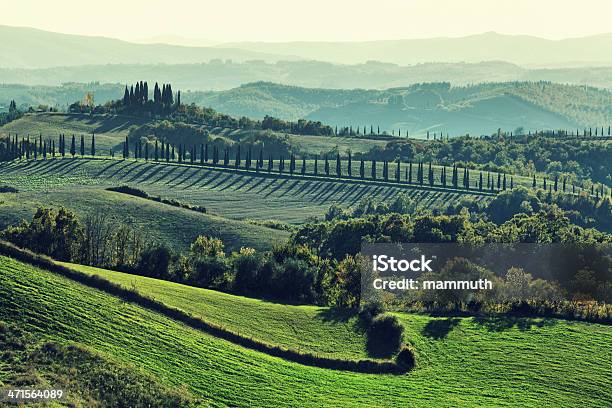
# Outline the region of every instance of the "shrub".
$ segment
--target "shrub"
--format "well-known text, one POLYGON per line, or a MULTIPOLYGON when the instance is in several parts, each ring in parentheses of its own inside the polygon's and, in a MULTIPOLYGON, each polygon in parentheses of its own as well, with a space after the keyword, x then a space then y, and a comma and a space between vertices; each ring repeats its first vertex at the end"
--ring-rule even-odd
POLYGON ((115 187, 110 187, 106 190, 111 191, 126 194, 143 198, 149 198, 149 194, 144 191, 139 189, 123 185, 125 186, 115 187))
POLYGON ((0 193, 18 193, 19 191, 19 190, 13 187, 7 186, 0 186, 0 193))
POLYGON ((362 322, 368 327, 370 326, 374 318, 375 318, 379 315, 383 314, 385 311, 384 305, 379 301, 375 301, 369 303, 362 307, 359 313, 359 317, 362 322))
POLYGON ((385 314, 377 316, 373 319, 367 333, 367 349, 371 356, 376 357, 389 357, 397 352, 401 346, 403 331, 404 329, 395 316, 385 314))
POLYGON ((411 347, 405 345, 402 346, 400 351, 396 357, 396 364, 401 368, 406 371, 410 370, 415 367, 416 363, 415 353, 411 347))

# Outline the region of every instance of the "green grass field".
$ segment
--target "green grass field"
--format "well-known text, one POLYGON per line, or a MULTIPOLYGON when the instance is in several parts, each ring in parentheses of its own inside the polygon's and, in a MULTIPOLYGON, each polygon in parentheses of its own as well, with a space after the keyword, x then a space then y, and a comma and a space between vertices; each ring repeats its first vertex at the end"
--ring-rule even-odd
MULTIPOLYGON (((70 191, 75 187, 89 186, 97 189, 120 185, 130 185, 164 198, 173 198, 186 203, 204 206, 213 213, 232 219, 275 219, 289 223, 301 223, 312 217, 322 217, 329 207, 335 203, 344 207, 355 205, 364 197, 370 197, 378 201, 390 201, 403 191, 425 208, 455 202, 465 195, 464 191, 431 191, 412 185, 398 185, 362 182, 348 182, 331 178, 326 179, 282 178, 262 172, 261 174, 238 172, 198 166, 105 159, 57 159, 22 161, 0 164, 3 184, 15 187, 22 191, 57 191, 63 189, 70 191)), ((475 198, 479 200, 487 198, 476 194, 475 198)))
POLYGON ((109 221, 118 224, 126 224, 141 232, 145 238, 156 243, 162 243, 178 252, 187 250, 192 242, 200 235, 214 236, 222 239, 228 250, 238 250, 242 247, 250 247, 260 250, 269 250, 275 244, 285 242, 289 236, 287 232, 250 224, 243 221, 233 220, 176 207, 136 197, 95 188, 75 185, 41 190, 37 189, 16 193, 0 193, 0 229, 17 224, 22 220, 29 220, 39 206, 66 207, 73 210, 84 219, 89 215, 102 211, 109 217, 109 221))
MULTIPOLYGON (((204 405, 225 406, 416 406, 562 406, 599 407, 612 405, 609 374, 612 370, 609 349, 612 330, 609 326, 551 319, 508 318, 490 319, 464 318, 450 319, 398 314, 405 328, 405 338, 416 347, 419 366, 405 375, 375 375, 329 370, 304 366, 240 347, 190 328, 165 317, 51 273, 4 257, 0 257, 0 319, 17 325, 39 337, 64 342, 77 342, 127 363, 133 363, 170 386, 184 385, 195 395, 204 399, 204 405)), ((317 342, 329 342, 328 336, 318 336, 317 342)), ((283 305, 275 305, 269 313, 276 313, 283 305)), ((214 314, 214 307, 207 307, 208 313, 214 314)), ((189 306, 197 309, 199 300, 189 306)), ((285 331, 281 324, 274 330, 285 331)), ((240 314, 242 309, 236 307, 235 314, 240 314)), ((230 315, 234 308, 223 312, 230 315)))
POLYGON ((336 312, 324 307, 283 305, 251 298, 232 295, 216 291, 198 288, 171 282, 81 265, 64 263, 71 268, 92 275, 97 275, 128 289, 136 288, 140 294, 157 299, 168 305, 182 310, 190 314, 207 320, 236 332, 245 332, 252 336, 273 344, 279 344, 288 348, 320 354, 353 359, 366 358, 365 335, 359 328, 357 316, 348 312, 336 312))

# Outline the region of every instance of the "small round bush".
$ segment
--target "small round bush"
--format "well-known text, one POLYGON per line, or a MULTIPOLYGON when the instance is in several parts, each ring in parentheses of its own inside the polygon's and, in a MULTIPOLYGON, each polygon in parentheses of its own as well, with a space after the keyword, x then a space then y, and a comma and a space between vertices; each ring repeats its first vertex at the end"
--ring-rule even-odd
POLYGON ((372 321, 376 316, 380 315, 385 312, 384 305, 378 301, 373 302, 369 303, 362 307, 361 311, 359 313, 360 320, 368 326, 370 325, 372 321))
POLYGON ((407 371, 413 369, 416 364, 416 360, 414 351, 407 345, 402 346, 400 351, 396 357, 396 362, 399 367, 407 371))
POLYGON ((386 358, 391 356, 397 352, 402 344, 403 327, 399 322, 395 316, 383 314, 378 316, 373 319, 367 333, 367 349, 371 356, 381 358, 386 358))

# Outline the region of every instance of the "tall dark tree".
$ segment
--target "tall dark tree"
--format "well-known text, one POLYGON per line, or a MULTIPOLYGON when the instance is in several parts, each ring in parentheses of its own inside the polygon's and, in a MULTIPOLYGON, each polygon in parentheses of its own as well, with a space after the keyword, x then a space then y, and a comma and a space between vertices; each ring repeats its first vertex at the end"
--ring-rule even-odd
POLYGON ((340 155, 341 154, 337 153, 336 162, 336 175, 337 177, 341 177, 341 162, 340 155))
POLYGON ((83 156, 85 155, 85 148, 84 137, 85 136, 81 135, 80 142, 80 155, 83 156))
MULTIPOLYGON (((348 161, 347 165, 348 167, 347 172, 349 177, 352 177, 352 157, 351 150, 348 150, 348 161)), ((365 133, 365 126, 364 128, 364 135, 365 133)))
POLYGON ((325 175, 328 176, 329 176, 330 167, 329 166, 329 162, 327 154, 325 154, 324 161, 324 167, 325 175))
POLYGON ((378 179, 377 178, 377 165, 376 160, 372 160, 371 163, 371 178, 374 180, 378 179))
POLYGON ((91 144, 91 155, 94 156, 96 155, 95 136, 95 135, 96 134, 92 133, 91 144))
POLYGON ((313 173, 316 177, 318 174, 318 154, 316 154, 315 157, 314 162, 313 173))

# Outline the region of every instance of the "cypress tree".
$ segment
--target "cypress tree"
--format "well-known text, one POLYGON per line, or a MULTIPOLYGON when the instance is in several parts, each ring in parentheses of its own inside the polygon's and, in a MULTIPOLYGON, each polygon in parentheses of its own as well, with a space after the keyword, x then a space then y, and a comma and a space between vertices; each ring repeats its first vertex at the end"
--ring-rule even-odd
POLYGON ((434 184, 434 173, 431 162, 429 162, 428 175, 428 179, 430 186, 433 186, 434 184))
POLYGON ((80 155, 83 156, 85 155, 85 148, 84 137, 85 136, 81 135, 80 144, 80 155))
POLYGON ((43 159, 46 159, 47 157, 47 143, 45 140, 43 143, 43 159))
POLYGON ((226 148, 224 152, 224 157, 223 164, 224 166, 228 166, 229 164, 229 152, 227 148, 226 148))
POLYGON ((543 189, 546 190, 547 188, 547 181, 546 177, 544 177, 543 182, 543 189))
POLYGON ((500 190, 501 188, 501 174, 499 173, 497 173, 497 190, 500 190))
POLYGON ((125 106, 129 106, 130 104, 130 94, 126 84, 125 88, 123 100, 123 105, 125 106))
POLYGON ((398 182, 402 181, 400 180, 401 174, 401 162, 398 158, 397 162, 396 171, 396 182, 400 183, 398 182))
POLYGON ((259 157, 257 161, 257 163, 256 170, 258 171, 263 168, 263 150, 264 149, 260 148, 259 157))
POLYGON ((315 157, 314 162, 314 166, 313 173, 316 177, 318 174, 318 154, 316 154, 315 157))
POLYGON ((273 169, 273 159, 271 154, 270 153, 268 160, 268 167, 267 169, 269 174, 273 169))
POLYGON ((329 172, 330 168, 329 167, 329 163, 327 154, 325 154, 325 158, 324 167, 325 175, 328 176, 329 176, 329 172))
POLYGON ((290 155, 290 159, 289 170, 290 174, 293 175, 296 167, 295 158, 294 154, 293 153, 290 155))
POLYGON ((385 159, 383 162, 383 177, 384 181, 388 181, 388 163, 385 159))
POLYGON ((336 175, 337 177, 341 177, 341 162, 339 153, 337 153, 336 162, 336 175))
POLYGON ((374 180, 376 180, 377 176, 377 167, 376 160, 372 160, 371 165, 371 178, 374 180))
MULTIPOLYGON (((348 150, 348 167, 347 172, 348 170, 348 176, 351 177, 352 177, 352 155, 350 150, 348 150)), ((365 130, 365 125, 364 128, 364 135, 366 131, 365 130)))
POLYGON ((503 181, 503 189, 505 192, 507 184, 506 183, 506 175, 504 172, 503 181))
POLYGON ((510 189, 512 190, 514 186, 513 180, 513 176, 511 176, 510 183, 510 189))
POLYGON ((205 163, 208 163, 209 156, 208 149, 208 143, 205 143, 204 150, 203 159, 205 163))
POLYGON ((144 158, 145 156, 145 161, 148 161, 149 155, 149 144, 147 143, 145 143, 145 153, 144 158))
POLYGON ((534 172, 533 177, 532 184, 532 188, 534 188, 535 189, 537 185, 536 182, 536 177, 534 172))
POLYGON ((364 179, 365 175, 365 167, 364 160, 362 157, 360 160, 359 174, 361 179, 364 179))
POLYGON ((39 141, 35 140, 34 145, 34 159, 36 160, 38 157, 38 142, 39 141))
POLYGON ((241 163, 241 145, 239 144, 237 148, 237 150, 235 162, 235 167, 239 167, 241 163))
POLYGON ((482 191, 483 189, 483 176, 482 171, 480 171, 479 176, 479 190, 482 191))
POLYGON ((566 184, 567 178, 565 177, 564 176, 562 184, 562 189, 564 193, 566 190, 566 184))
POLYGON ((454 189, 458 188, 458 172, 457 168, 455 164, 453 164, 452 177, 452 185, 454 189))
POLYGON ((409 162, 408 179, 408 183, 412 184, 413 167, 412 162, 409 162))
POLYGON ((251 156, 252 154, 252 145, 249 145, 245 162, 245 167, 246 169, 250 169, 252 160, 251 156))
POLYGON ((558 191, 558 175, 555 175, 554 186, 554 190, 555 192, 558 191))
POLYGON ((285 166, 284 161, 284 157, 282 156, 280 157, 279 166, 279 174, 283 174, 282 173, 284 170, 285 166))
POLYGON ((95 140, 95 135, 96 134, 92 133, 91 144, 91 155, 94 156, 96 155, 95 140))
POLYGON ((73 133, 72 137, 70 150, 70 154, 71 154, 73 158, 76 154, 76 145, 75 136, 73 133))
POLYGON ((158 141, 156 138, 155 142, 154 151, 154 161, 157 162, 159 161, 159 152, 158 141))
POLYGON ((306 160, 305 155, 302 159, 302 161, 301 174, 304 175, 306 174, 306 160))
POLYGON ((173 160, 175 160, 175 146, 176 145, 172 144, 171 155, 170 159, 173 160))

